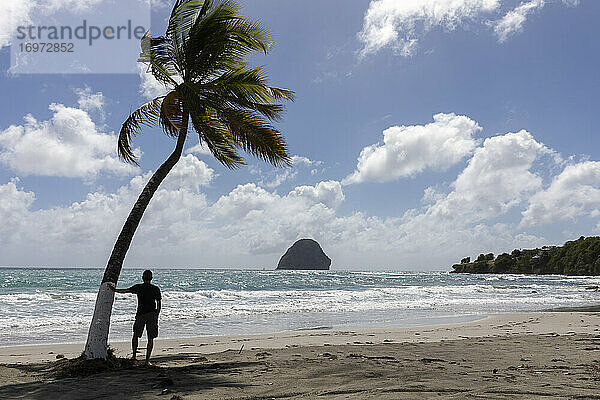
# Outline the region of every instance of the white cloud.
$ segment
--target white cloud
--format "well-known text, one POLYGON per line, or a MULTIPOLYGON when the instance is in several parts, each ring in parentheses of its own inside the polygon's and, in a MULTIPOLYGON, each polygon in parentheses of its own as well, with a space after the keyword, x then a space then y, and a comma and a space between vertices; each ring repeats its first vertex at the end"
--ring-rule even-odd
POLYGON ((445 170, 454 165, 473 152, 477 143, 473 136, 482 129, 477 123, 467 117, 453 114, 438 114, 433 117, 434 122, 424 125, 390 127, 383 132, 384 138, 383 144, 375 144, 364 148, 360 154, 355 172, 344 179, 343 184, 351 184, 369 181, 384 182, 414 175, 428 169, 445 170))
POLYGON ((89 11, 89 9, 107 0, 45 0, 43 1, 38 1, 38 6, 49 12, 55 12, 61 10, 68 10, 75 13, 86 11, 89 11))
MULTIPOLYGON (((24 117, 24 125, 13 125, 0 132, 0 161, 18 173, 26 175, 54 176, 91 179, 95 178, 102 172, 119 175, 127 175, 135 173, 138 169, 119 160, 116 153, 116 135, 101 132, 85 110, 53 103, 48 107, 53 113, 52 119, 45 121, 38 121, 30 114, 24 117)), ((84 99, 83 103, 86 108, 98 105, 97 100, 93 101, 84 99)))
POLYGON ((102 111, 105 103, 105 98, 102 92, 93 93, 91 88, 87 87, 84 89, 80 89, 82 88, 75 89, 75 93, 78 95, 78 99, 79 109, 89 112, 92 111, 102 111))
POLYGON ((281 185, 287 181, 290 181, 296 178, 298 174, 297 170, 289 168, 286 168, 277 173, 276 171, 275 176, 271 181, 260 180, 259 185, 263 185, 268 188, 275 188, 281 185))
POLYGON ((204 143, 200 142, 195 145, 185 150, 186 155, 187 154, 206 155, 212 155, 212 154, 208 148, 204 143))
POLYGON ((361 57, 374 53, 385 47, 392 47, 395 51, 404 56, 408 56, 412 54, 421 36, 433 27, 440 26, 450 30, 466 21, 476 19, 498 9, 500 5, 500 0, 372 0, 365 15, 362 29, 358 36, 363 45, 360 53, 361 57))
POLYGON ((33 203, 36 195, 32 192, 26 192, 17 187, 19 180, 17 177, 4 185, 0 185, 0 245, 5 245, 9 242, 19 242, 22 238, 20 234, 22 224, 28 213, 28 209, 33 203))
POLYGON ((529 226, 557 222, 563 220, 573 220, 582 215, 600 216, 600 162, 587 161, 580 163, 566 166, 563 172, 554 178, 551 184, 548 188, 537 193, 531 197, 528 208, 523 212, 522 226, 529 226))
POLYGON ((508 37, 523 30, 523 24, 527 21, 527 16, 536 10, 543 8, 545 4, 545 0, 532 0, 525 3, 522 3, 508 13, 494 24, 494 31, 498 38, 499 42, 507 41, 508 37))
POLYGON ((541 189, 542 185, 542 178, 531 171, 534 161, 544 154, 554 154, 551 150, 535 140, 528 132, 523 130, 516 133, 511 133, 486 139, 482 147, 478 148, 466 167, 457 178, 453 184, 453 190, 447 197, 436 202, 427 210, 426 215, 434 217, 437 222, 446 221, 475 222, 500 216, 527 199, 532 194, 541 189))
POLYGON ((314 186, 305 186, 297 187, 284 196, 269 192, 253 183, 240 185, 228 194, 223 196, 213 205, 206 210, 206 217, 218 222, 218 232, 213 233, 214 237, 219 237, 224 247, 240 254, 269 255, 280 253, 297 239, 304 237, 312 237, 318 240, 325 239, 327 230, 326 224, 335 217, 335 211, 344 198, 340 183, 338 181, 321 182, 314 186))
MULTIPOLYGON (((500 42, 504 42, 511 35, 522 31, 528 15, 544 7, 546 0, 531 0, 521 3, 502 16, 498 15, 508 1, 504 0, 371 0, 364 17, 362 30, 357 34, 362 46, 359 52, 360 59, 386 48, 391 48, 398 54, 405 56, 413 55, 422 37, 430 30, 437 26, 450 31, 461 25, 474 24, 491 26, 500 42), (496 19, 491 23, 490 19, 496 19)), ((562 0, 563 5, 573 7, 579 5, 579 0, 562 0)))
MULTIPOLYGON (((181 160, 155 194, 140 226, 128 257, 128 265, 168 263, 170 265, 231 266, 231 262, 247 260, 250 254, 259 255, 279 253, 301 236, 325 238, 323 222, 329 220, 335 215, 335 209, 343 200, 341 185, 335 181, 321 182, 314 186, 299 187, 284 196, 269 192, 253 184, 240 185, 210 205, 199 187, 209 185, 215 173, 191 154, 181 160)), ((130 208, 150 176, 150 171, 142 176, 137 176, 114 193, 91 193, 82 201, 63 207, 33 210, 34 194, 18 188, 14 180, 0 187, 0 222, 12 222, 10 235, 2 235, 9 242, 1 243, 4 263, 59 263, 63 265, 98 265, 104 262, 130 208), (69 260, 63 259, 63 254, 69 254, 69 260)))
POLYGON ((169 173, 168 177, 162 185, 161 187, 172 190, 176 190, 179 188, 186 187, 195 191, 199 191, 201 186, 208 186, 215 177, 214 170, 210 168, 202 161, 190 154, 181 158, 176 165, 176 167, 169 173))
POLYGON ((320 167, 323 165, 323 161, 313 160, 306 157, 297 155, 293 155, 291 158, 292 165, 290 167, 280 168, 272 168, 265 170, 258 166, 250 166, 249 170, 252 175, 256 175, 260 178, 257 184, 271 189, 276 188, 286 182, 296 179, 301 170, 313 167, 311 170, 310 171, 311 175, 315 175, 320 172, 324 172, 324 168, 318 169, 314 167, 320 167))
POLYGON ((12 36, 15 32, 17 27, 22 25, 25 26, 32 23, 32 14, 37 13, 44 15, 66 10, 72 13, 76 13, 86 11, 90 8, 101 3, 106 0, 2 0, 0 3, 0 49, 4 46, 10 45, 12 36))
MULTIPOLYGON (((84 200, 67 206, 36 210, 30 209, 36 196, 32 193, 18 188, 16 179, 0 187, 0 226, 10 223, 10 234, 0 236, 9 243, 3 250, 5 256, 14 260, 23 259, 24 250, 32 252, 28 262, 36 263, 62 263, 59 265, 98 265, 103 263, 130 209, 153 172, 149 172, 141 176, 134 177, 129 184, 121 187, 114 193, 89 193, 84 200), (69 254, 69 259, 61 260, 63 254, 69 254)), ((171 245, 179 240, 185 241, 187 223, 195 212, 206 208, 205 194, 199 192, 200 186, 207 186, 214 177, 214 171, 191 155, 182 158, 157 191, 145 215, 136 239, 141 240, 141 249, 151 249, 158 244, 171 245)))
MULTIPOLYGON (((542 178, 536 173, 540 160, 554 160, 555 153, 537 141, 526 130, 489 138, 476 148, 468 164, 448 188, 443 185, 426 188, 422 203, 398 216, 384 218, 360 212, 345 212, 343 186, 337 181, 323 181, 313 185, 297 186, 286 193, 280 194, 253 183, 242 184, 210 202, 205 192, 215 178, 215 172, 192 154, 183 157, 156 193, 139 228, 126 261, 126 265, 150 265, 176 267, 257 267, 274 268, 280 256, 297 239, 307 237, 316 239, 333 260, 334 268, 449 269, 450 264, 465 256, 488 252, 509 251, 517 247, 533 247, 552 243, 528 232, 516 221, 510 222, 516 212, 540 202, 548 209, 535 208, 540 216, 550 211, 576 216, 586 213, 600 216, 599 162, 586 162, 567 167, 546 190, 542 190, 542 178), (572 193, 573 200, 567 200, 566 193, 572 193)), ((20 186, 17 179, 0 186, 0 249, 5 264, 98 266, 104 264, 124 220, 152 172, 136 177, 113 193, 92 192, 81 201, 65 206, 35 209, 35 194, 20 186)))
POLYGON ((423 204, 433 204, 443 199, 446 195, 443 193, 437 190, 433 187, 427 187, 424 191, 422 199, 423 204))
POLYGON ((292 198, 305 199, 312 203, 316 204, 320 203, 331 209, 335 209, 342 203, 345 198, 341 186, 340 182, 334 181, 326 181, 324 182, 320 182, 314 186, 301 186, 297 187, 288 194, 288 197, 292 198))
POLYGON ((11 38, 19 25, 27 25, 31 22, 30 13, 36 4, 34 1, 29 0, 3 0, 0 3, 0 48, 1 48, 10 44, 11 38))
POLYGON ((307 167, 314 166, 319 166, 323 164, 323 162, 322 161, 314 160, 310 160, 309 158, 302 156, 296 155, 291 156, 292 164, 295 166, 300 166, 302 165, 307 167))
MULTIPOLYGON (((253 266, 274 267, 285 250, 297 239, 307 237, 316 239, 333 260, 335 268, 445 268, 454 260, 477 251, 491 251, 543 243, 540 239, 527 234, 515 233, 514 227, 501 224, 489 226, 456 218, 450 221, 426 211, 433 205, 421 210, 410 210, 402 217, 381 218, 360 213, 341 215, 339 208, 345 197, 340 182, 324 181, 312 186, 298 186, 285 195, 270 192, 252 183, 240 185, 213 203, 208 202, 201 187, 209 184, 215 175, 203 162, 188 154, 175 168, 153 198, 136 235, 127 259, 126 265, 153 265, 215 267, 253 266)), ((142 176, 137 176, 114 193, 91 193, 82 201, 63 207, 33 210, 34 194, 18 188, 15 181, 0 187, 0 204, 12 204, 9 214, 19 216, 11 220, 12 230, 1 245, 4 263, 79 265, 103 265, 130 207, 152 173, 148 172, 142 176)), ((439 192, 433 201, 439 204, 446 198, 439 192)))
POLYGON ((430 187, 424 192, 422 209, 410 209, 398 220, 389 219, 379 222, 369 218, 368 222, 380 224, 380 241, 383 251, 396 251, 401 248, 405 253, 402 257, 409 260, 427 259, 428 265, 434 267, 436 262, 455 260, 470 254, 505 251, 518 247, 537 246, 548 243, 542 238, 520 231, 517 223, 493 222, 520 205, 542 187, 542 179, 532 171, 535 161, 546 155, 553 156, 554 152, 535 140, 527 131, 520 131, 486 139, 482 146, 477 149, 466 167, 452 184, 452 190, 446 195, 430 187))
POLYGON ((167 88, 152 75, 152 73, 148 72, 148 69, 146 65, 139 63, 138 65, 139 75, 141 80, 140 87, 140 92, 142 96, 149 100, 161 96, 165 95, 169 92, 167 88))

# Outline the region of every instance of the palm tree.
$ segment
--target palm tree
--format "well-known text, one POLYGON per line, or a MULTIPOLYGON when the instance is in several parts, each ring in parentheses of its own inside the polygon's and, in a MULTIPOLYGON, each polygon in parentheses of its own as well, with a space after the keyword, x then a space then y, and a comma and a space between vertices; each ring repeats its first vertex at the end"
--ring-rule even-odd
POLYGON ((289 165, 290 160, 284 139, 270 122, 279 120, 284 109, 280 102, 293 99, 293 91, 268 86, 262 67, 252 68, 247 65, 248 56, 258 53, 268 53, 271 43, 269 30, 260 24, 241 17, 237 3, 227 0, 176 0, 165 35, 156 37, 145 36, 142 40, 142 52, 140 60, 145 63, 155 78, 169 89, 168 94, 156 98, 134 111, 123 124, 118 141, 118 153, 123 160, 137 165, 136 155, 131 147, 132 138, 145 126, 154 126, 158 123, 165 134, 176 139, 175 149, 149 180, 132 209, 113 248, 100 287, 85 349, 86 358, 106 358, 108 333, 114 294, 108 288, 107 282, 117 282, 128 249, 145 210, 158 187, 181 157, 189 126, 198 134, 200 140, 222 164, 231 169, 244 165, 244 161, 237 151, 241 149, 276 166, 289 165))

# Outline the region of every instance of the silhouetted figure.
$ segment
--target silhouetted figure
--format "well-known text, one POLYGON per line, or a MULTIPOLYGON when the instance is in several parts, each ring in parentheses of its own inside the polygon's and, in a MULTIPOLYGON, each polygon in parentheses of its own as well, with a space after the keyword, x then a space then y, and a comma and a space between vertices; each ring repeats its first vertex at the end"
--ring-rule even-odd
POLYGON ((158 335, 158 318, 161 308, 161 294, 160 290, 157 286, 150 283, 152 279, 152 272, 149 270, 145 270, 142 275, 143 283, 134 285, 126 289, 117 289, 114 283, 109 283, 110 289, 118 293, 133 293, 137 295, 138 303, 135 321, 133 326, 132 349, 133 354, 132 359, 136 360, 137 349, 138 345, 138 338, 142 336, 143 331, 145 326, 148 340, 146 352, 146 364, 149 365, 149 361, 153 346, 153 341, 158 335))

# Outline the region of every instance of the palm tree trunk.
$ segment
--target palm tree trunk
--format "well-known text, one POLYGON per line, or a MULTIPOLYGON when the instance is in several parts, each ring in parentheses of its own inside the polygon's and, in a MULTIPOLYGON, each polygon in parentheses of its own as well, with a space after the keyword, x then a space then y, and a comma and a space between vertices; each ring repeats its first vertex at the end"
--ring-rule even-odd
POLYGON ((187 132, 188 119, 186 115, 183 126, 186 128, 180 130, 175 150, 169 157, 157 170, 150 179, 140 194, 129 215, 114 246, 105 271, 99 290, 84 352, 87 359, 100 358, 107 358, 107 345, 114 294, 108 287, 107 282, 117 283, 125 256, 129 248, 135 232, 149 203, 159 186, 179 160, 181 156, 187 132))

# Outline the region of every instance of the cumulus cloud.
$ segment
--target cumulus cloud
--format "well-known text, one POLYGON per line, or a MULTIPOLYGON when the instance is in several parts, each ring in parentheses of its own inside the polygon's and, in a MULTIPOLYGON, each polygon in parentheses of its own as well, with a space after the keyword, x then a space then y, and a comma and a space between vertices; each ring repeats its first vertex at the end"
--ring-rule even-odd
POLYGON ((420 37, 431 28, 439 26, 452 30, 465 21, 476 19, 498 9, 500 5, 500 0, 402 0, 371 0, 365 15, 362 29, 358 36, 363 45, 360 53, 361 57, 374 53, 385 47, 390 47, 403 56, 408 56, 413 53, 420 37))
MULTIPOLYGON (((538 170, 541 161, 547 158, 555 162, 555 153, 524 130, 488 138, 475 148, 466 166, 449 186, 441 184, 425 189, 421 203, 398 216, 383 217, 345 210, 346 195, 340 182, 331 180, 295 187, 281 194, 255 183, 241 184, 214 200, 207 196, 216 173, 192 153, 183 157, 156 193, 135 236, 126 264, 189 267, 273 267, 286 248, 297 239, 308 237, 319 241, 338 269, 349 268, 446 269, 449 264, 465 256, 491 251, 496 253, 518 247, 533 247, 552 243, 527 231, 525 224, 512 220, 515 214, 527 207, 523 220, 541 224, 547 214, 576 218, 586 214, 600 216, 600 162, 587 162, 567 166, 546 189, 538 170)), ((104 264, 122 224, 135 200, 152 173, 148 172, 134 178, 114 192, 95 192, 70 205, 35 209, 36 195, 14 179, 0 186, 0 249, 5 264, 98 266, 104 264)), ((316 162, 297 156, 298 163, 303 165, 316 162)))
POLYGON ((31 22, 30 13, 35 5, 34 1, 22 0, 3 0, 0 4, 0 48, 1 48, 10 44, 11 38, 19 25, 26 25, 31 22))
POLYGON ((87 11, 91 8, 107 0, 45 0, 43 1, 39 1, 37 2, 39 6, 48 11, 68 10, 72 12, 78 12, 87 11))
POLYGON ((331 209, 336 209, 341 204, 345 197, 342 190, 340 182, 336 181, 328 181, 324 182, 320 182, 315 186, 298 186, 287 195, 291 198, 304 199, 311 203, 320 203, 331 209))
MULTIPOLYGON (((504 5, 509 2, 501 0, 371 0, 364 17, 362 30, 357 34, 362 46, 358 54, 360 59, 386 48, 390 48, 402 56, 409 56, 413 55, 421 39, 429 30, 438 27, 451 31, 460 25, 475 24, 491 26, 499 41, 504 42, 512 35, 523 30, 524 24, 531 13, 544 7, 546 0, 531 0, 521 3, 500 17, 504 5)), ((579 0, 562 0, 562 5, 574 7, 579 4, 579 0)))
POLYGON ((216 176, 213 169, 207 167, 205 163, 197 158, 193 155, 190 154, 181 158, 176 165, 176 167, 169 173, 168 177, 162 185, 163 188, 174 190, 178 188, 187 187, 195 191, 199 191, 201 186, 208 186, 215 177, 216 176))
POLYGON ((28 214, 28 210, 35 200, 35 193, 29 192, 23 190, 17 186, 19 182, 19 178, 13 178, 9 183, 0 186, 0 244, 5 244, 9 239, 15 242, 19 242, 22 238, 20 234, 20 228, 28 214))
POLYGON ((294 155, 291 158, 292 166, 281 169, 283 168, 272 168, 265 170, 263 168, 256 166, 250 166, 249 170, 251 174, 259 176, 260 178, 257 184, 271 189, 276 188, 286 182, 294 180, 302 170, 309 169, 312 176, 324 171, 324 168, 319 168, 323 165, 323 161, 312 160, 304 156, 294 155))
POLYGON ((528 15, 537 10, 543 8, 545 4, 545 0, 533 0, 521 4, 509 12, 494 24, 494 31, 498 38, 499 42, 505 42, 510 36, 523 30, 523 26, 527 19, 528 15))
POLYGON ((83 89, 79 88, 74 90, 78 97, 78 101, 79 109, 89 112, 92 111, 102 111, 105 103, 105 97, 102 92, 93 93, 90 87, 87 87, 83 89))
POLYGON ((522 213, 523 217, 521 222, 521 226, 528 226, 553 223, 563 220, 573 220, 582 215, 600 216, 600 162, 587 161, 572 165, 568 165, 559 175, 555 177, 548 188, 537 193, 530 198, 528 208, 522 213))
MULTIPOLYGON (((212 267, 257 266, 273 267, 287 247, 297 239, 307 237, 317 239, 334 261, 335 268, 386 268, 445 267, 449 261, 484 248, 491 251, 526 245, 537 245, 544 241, 534 236, 515 232, 514 227, 503 224, 486 225, 457 217, 451 220, 428 211, 441 205, 449 197, 439 192, 430 199, 433 203, 422 209, 408 210, 404 216, 383 218, 356 212, 344 215, 339 208, 346 199, 341 184, 336 181, 324 181, 313 185, 297 186, 285 194, 276 194, 253 183, 241 184, 212 203, 208 201, 203 189, 214 180, 214 172, 192 155, 187 155, 175 168, 153 198, 137 233, 126 261, 127 265, 147 265, 212 267)), ((3 236, 2 250, 4 263, 103 265, 130 207, 150 176, 150 172, 136 177, 113 193, 90 193, 84 200, 67 206, 36 210, 32 206, 36 196, 12 181, 0 188, 0 204, 11 204, 8 214, 17 216, 12 222, 10 235, 3 236), (69 253, 68 261, 62 256, 69 253)), ((499 153, 489 154, 490 162, 499 153)))
POLYGON ((89 8, 101 3, 106 0, 8 0, 2 0, 0 3, 0 48, 10 45, 12 36, 15 32, 17 27, 22 25, 25 26, 32 23, 32 15, 34 12, 45 15, 59 11, 67 10, 74 13, 90 10, 89 8))
POLYGON ((579 5, 580 1, 581 0, 562 0, 562 3, 568 6, 575 7, 579 5))
POLYGON ((293 166, 300 166, 302 165, 307 167, 314 166, 319 166, 323 164, 323 162, 321 161, 316 160, 312 160, 306 157, 297 155, 293 155, 291 158, 293 166))
POLYGON ((298 175, 298 170, 296 169, 286 168, 279 172, 275 172, 275 176, 272 180, 268 180, 263 179, 257 183, 260 185, 269 188, 276 188, 288 181, 295 179, 298 175))
MULTIPOLYGON (((174 265, 229 266, 232 261, 246 260, 249 254, 260 255, 278 253, 296 239, 307 236, 323 239, 325 229, 322 223, 334 217, 335 209, 343 200, 341 185, 336 181, 321 182, 314 186, 297 187, 286 195, 272 193, 251 183, 239 186, 212 203, 208 203, 202 189, 211 183, 215 172, 191 154, 179 162, 154 196, 137 233, 129 256, 130 262, 174 265)), ((17 186, 17 179, 0 186, 0 217, 3 222, 12 221, 10 235, 2 235, 3 262, 54 263, 77 265, 97 265, 104 262, 127 214, 152 173, 137 176, 113 193, 91 192, 84 200, 67 206, 36 210, 31 208, 36 195, 17 186), (69 260, 62 260, 62 254, 69 253, 69 260)))
POLYGON ((494 222, 522 204, 533 194, 542 188, 542 178, 532 171, 536 160, 548 155, 553 156, 553 151, 537 141, 526 131, 519 131, 486 139, 481 147, 477 148, 467 166, 451 185, 452 189, 447 195, 433 188, 426 189, 423 198, 424 207, 420 209, 409 209, 398 221, 386 220, 384 224, 389 247, 395 246, 417 255, 427 254, 432 263, 443 258, 449 259, 484 251, 498 252, 517 247, 539 246, 547 243, 544 239, 520 230, 516 223, 494 222), (431 249, 435 249, 436 254, 431 256, 431 249))
POLYGON ((212 155, 212 154, 209 149, 204 143, 200 142, 195 145, 185 150, 186 155, 187 154, 206 155, 212 155))
POLYGON ((152 75, 148 70, 147 66, 140 63, 138 66, 139 76, 141 80, 140 87, 140 92, 144 98, 149 100, 161 96, 166 95, 168 92, 167 88, 152 75))
MULTIPOLYGON (((75 263, 96 262, 103 262, 130 209, 153 172, 149 172, 132 178, 129 184, 121 187, 114 193, 96 192, 88 194, 84 200, 67 206, 35 210, 31 208, 35 198, 34 194, 18 187, 18 180, 13 180, 7 184, 0 186, 0 219, 3 223, 13 222, 10 234, 1 236, 16 248, 10 251, 18 259, 24 248, 39 249, 37 262, 54 262, 63 254, 73 254, 75 263)), ((200 187, 209 185, 214 176, 214 171, 191 155, 182 158, 157 191, 144 218, 141 238, 150 247, 162 242, 171 243, 175 240, 181 240, 183 234, 176 225, 189 219, 191 214, 206 207, 205 195, 200 192, 200 187)))
POLYGON ((482 129, 476 122, 467 117, 454 114, 438 114, 433 116, 433 122, 425 125, 405 126, 396 126, 386 129, 383 133, 384 137, 383 144, 375 144, 364 148, 359 155, 356 171, 343 180, 344 185, 369 181, 384 182, 414 175, 428 169, 445 170, 459 162, 474 151, 477 143, 474 135, 482 129))
MULTIPOLYGON (((39 121, 30 114, 24 117, 23 125, 13 125, 0 132, 0 161, 18 173, 26 175, 52 176, 93 179, 103 172, 118 175, 128 175, 138 172, 137 168, 119 161, 116 152, 116 135, 101 132, 84 109, 68 107, 64 105, 53 103, 48 107, 53 113, 52 119, 45 121, 39 121)), ((81 107, 90 109, 101 106, 102 95, 94 95, 84 89, 80 98, 81 107)))
POLYGON ((531 170, 535 160, 544 155, 550 155, 554 152, 536 140, 525 130, 515 133, 511 133, 486 139, 482 147, 478 148, 466 167, 459 175, 453 184, 453 191, 446 197, 436 202, 427 210, 426 215, 433 217, 438 222, 444 220, 453 221, 474 222, 497 217, 505 213, 511 208, 521 203, 542 187, 542 178, 531 170))

